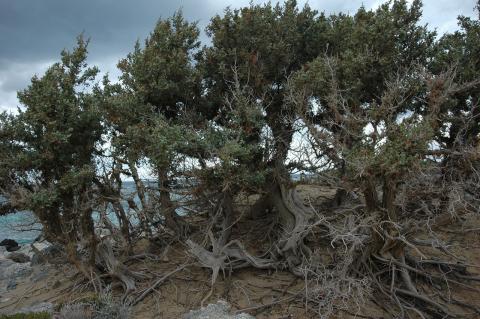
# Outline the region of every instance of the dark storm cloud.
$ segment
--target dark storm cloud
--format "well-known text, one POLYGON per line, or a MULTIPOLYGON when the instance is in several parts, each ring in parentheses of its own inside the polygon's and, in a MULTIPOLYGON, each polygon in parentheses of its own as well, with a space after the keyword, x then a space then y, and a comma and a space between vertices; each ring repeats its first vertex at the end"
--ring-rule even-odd
MULTIPOLYGON (((198 21, 202 30, 214 14, 221 13, 226 6, 237 7, 248 5, 249 0, 185 0, 181 1, 161 0, 85 0, 81 1, 67 0, 0 0, 0 110, 15 107, 18 103, 16 99, 16 91, 25 88, 33 73, 41 74, 52 61, 58 60, 59 52, 65 48, 71 48, 75 43, 75 37, 83 32, 86 36, 91 38, 89 62, 100 67, 101 71, 108 71, 115 77, 118 72, 115 68, 116 62, 130 51, 137 39, 144 39, 153 28, 158 18, 171 16, 174 11, 181 7, 186 18, 191 21, 198 21)), ((424 16, 423 21, 438 29, 441 33, 455 29, 457 14, 474 15, 473 10, 476 0, 424 0, 424 16)), ((366 8, 374 8, 381 4, 384 0, 309 0, 310 6, 320 11, 354 13, 362 3, 366 8)), ((306 1, 300 0, 298 4, 303 5, 306 1)), ((202 41, 208 40, 203 33, 202 41)), ((256 0, 255 4, 266 1, 256 0)))
POLYGON ((153 28, 158 18, 171 16, 176 9, 182 8, 185 16, 190 20, 199 22, 200 27, 207 25, 209 16, 217 9, 216 3, 190 0, 180 2, 174 1, 137 0, 133 1, 107 0, 85 0, 81 1, 65 0, 0 0, 0 111, 17 105, 16 91, 25 87, 32 75, 43 72, 49 64, 58 59, 59 53, 62 49, 74 47, 76 36, 82 33, 91 39, 89 61, 104 70, 114 74, 116 61, 132 49, 136 40, 145 38, 153 28))
POLYGON ((189 18, 204 19, 208 17, 208 6, 200 5, 201 1, 189 0, 181 3, 174 1, 137 0, 133 1, 103 0, 85 0, 81 1, 61 0, 0 0, 0 32, 1 36, 0 57, 7 60, 39 59, 50 59, 57 55, 62 48, 72 46, 76 36, 82 32, 92 38, 91 51, 94 56, 128 51, 138 37, 146 35, 152 28, 158 18, 169 16, 182 4, 185 14, 189 18))

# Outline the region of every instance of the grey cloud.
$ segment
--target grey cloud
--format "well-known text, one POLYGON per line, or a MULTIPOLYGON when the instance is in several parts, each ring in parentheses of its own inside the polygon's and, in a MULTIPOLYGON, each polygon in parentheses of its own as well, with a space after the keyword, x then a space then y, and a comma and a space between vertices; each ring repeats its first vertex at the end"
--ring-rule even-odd
POLYGON ((1 96, 0 105, 0 112, 6 111, 11 112, 15 112, 16 108, 18 105, 18 103, 15 92, 4 92, 0 91, 0 98, 1 96))
POLYGON ((18 106, 18 102, 16 98, 16 92, 21 89, 25 88, 28 84, 32 76, 36 74, 41 75, 53 61, 27 61, 23 62, 11 61, 4 59, 0 59, 0 111, 10 109, 14 109, 18 106))
MULTIPOLYGON (((85 0, 81 1, 67 0, 0 0, 0 108, 15 107, 18 103, 15 98, 17 90, 25 88, 33 74, 43 72, 48 64, 58 59, 59 53, 63 48, 70 48, 74 45, 76 36, 82 32, 91 39, 89 62, 100 67, 102 71, 110 73, 114 79, 118 73, 115 67, 117 61, 131 50, 136 40, 145 38, 153 28, 158 18, 168 16, 181 7, 187 19, 199 22, 199 26, 203 29, 214 14, 221 13, 226 6, 234 8, 248 5, 249 0, 185 0, 181 1, 159 0, 85 0)), ((474 16, 473 8, 476 0, 424 0, 424 15, 423 22, 437 28, 439 32, 451 31, 456 28, 456 16, 460 14, 474 16)), ((308 2, 312 8, 328 13, 341 12, 354 13, 362 4, 367 8, 374 8, 381 4, 384 0, 298 0, 300 6, 308 2)), ((254 3, 267 2, 263 0, 254 0, 254 3)), ((202 42, 208 41, 203 33, 202 42)))
POLYGON ((204 19, 208 17, 208 7, 199 5, 200 1, 190 0, 180 2, 172 1, 138 0, 134 1, 100 0, 71 1, 65 0, 0 0, 0 40, 2 44, 0 48, 0 57, 16 60, 25 58, 44 59, 57 55, 62 48, 72 46, 75 40, 75 36, 83 32, 92 38, 91 54, 100 56, 114 51, 121 52, 127 52, 138 37, 143 37, 152 29, 155 22, 159 17, 170 16, 178 7, 183 7, 187 18, 204 19))
POLYGON ((145 38, 153 28, 158 18, 171 16, 175 10, 182 8, 185 15, 189 20, 196 21, 203 27, 208 23, 208 19, 217 6, 208 4, 204 5, 195 0, 173 1, 138 0, 134 1, 104 0, 86 0, 82 1, 60 0, 0 0, 0 109, 5 109, 17 107, 16 91, 25 88, 34 74, 41 74, 51 62, 58 60, 59 52, 65 48, 71 48, 75 43, 76 36, 83 32, 91 40, 89 62, 100 67, 102 71, 110 73, 115 78, 118 73, 115 68, 116 62, 132 49, 136 40, 145 38))
POLYGON ((47 62, 43 63, 19 63, 13 62, 6 65, 0 74, 0 91, 9 92, 18 90, 20 86, 21 87, 34 75, 43 73, 46 69, 50 63, 47 62))

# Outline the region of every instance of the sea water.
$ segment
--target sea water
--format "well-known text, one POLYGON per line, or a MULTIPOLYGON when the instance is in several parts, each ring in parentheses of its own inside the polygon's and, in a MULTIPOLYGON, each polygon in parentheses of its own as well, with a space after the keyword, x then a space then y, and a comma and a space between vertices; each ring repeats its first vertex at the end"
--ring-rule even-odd
MULTIPOLYGON (((41 233, 42 226, 38 222, 32 212, 25 211, 21 211, 16 213, 3 216, 0 216, 0 241, 6 238, 13 239, 22 244, 33 242, 41 233)), ((123 181, 122 194, 127 197, 135 192, 135 184, 131 181, 123 181)), ((107 210, 107 215, 113 223, 119 225, 115 215, 111 209, 107 210)), ((186 214, 186 211, 179 207, 176 212, 180 215, 186 214)), ((135 216, 130 216, 130 221, 134 224, 139 223, 135 216)), ((296 180, 301 179, 299 174, 293 174, 291 179, 296 180)), ((94 220, 99 220, 99 216, 98 212, 94 212, 93 215, 94 220)), ((147 185, 153 186, 154 181, 143 181, 147 185)), ((172 200, 178 200, 179 196, 175 194, 172 194, 172 200)), ((127 212, 128 210, 128 204, 124 201, 122 204, 127 212)), ((134 196, 133 198, 135 202, 139 203, 138 197, 134 196)), ((0 195, 0 201, 2 201, 2 197, 0 195)))
POLYGON ((7 238, 16 240, 20 244, 24 244, 33 242, 41 233, 41 225, 37 223, 36 219, 32 213, 27 211, 21 211, 16 213, 0 216, 0 241, 7 238))
MULTIPOLYGON (((41 233, 42 225, 38 221, 32 212, 26 211, 20 211, 12 214, 8 214, 4 216, 0 216, 0 241, 7 238, 16 240, 20 244, 32 243, 41 233)), ((128 197, 135 192, 135 184, 131 181, 124 181, 122 189, 122 194, 128 197)), ((118 225, 118 221, 112 209, 107 209, 107 216, 112 222, 114 224, 118 225)), ((129 216, 132 224, 138 224, 138 221, 135 215, 129 216)), ((93 219, 97 221, 101 218, 99 212, 93 212, 93 219)), ((127 212, 128 210, 128 206, 127 202, 121 202, 127 212)), ((139 205, 139 200, 137 196, 133 196, 134 201, 139 205)), ((144 181, 145 184, 153 183, 154 182, 144 181)), ((0 196, 0 202, 5 199, 0 196)), ((176 196, 172 194, 174 200, 176 196)))

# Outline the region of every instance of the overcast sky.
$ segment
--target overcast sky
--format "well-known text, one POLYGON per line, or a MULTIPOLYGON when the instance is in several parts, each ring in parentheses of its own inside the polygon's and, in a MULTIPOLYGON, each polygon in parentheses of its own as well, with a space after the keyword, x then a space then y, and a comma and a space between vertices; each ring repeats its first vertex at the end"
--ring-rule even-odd
MULTIPOLYGON (((60 51, 64 48, 71 48, 75 43, 76 36, 83 32, 91 39, 89 60, 90 64, 99 66, 103 72, 108 72, 115 78, 118 73, 115 66, 118 60, 126 55, 132 49, 136 39, 144 39, 153 28, 157 18, 170 16, 174 11, 181 7, 187 19, 198 22, 202 30, 207 25, 210 17, 217 13, 221 13, 226 6, 237 7, 248 5, 249 0, 185 0, 181 1, 161 0, 86 0, 79 1, 69 0, 0 0, 0 110, 14 110, 18 105, 16 91, 25 88, 34 74, 42 74, 49 65, 58 60, 60 51)), ((423 23, 427 23, 441 33, 454 31, 457 27, 456 19, 458 15, 475 16, 474 8, 476 0, 424 0, 423 23)), ((326 13, 341 12, 354 13, 362 3, 368 8, 375 8, 384 1, 381 0, 309 0, 309 6, 326 13)), ((307 1, 301 0, 298 2, 302 5, 307 1)), ((266 2, 258 0, 254 3, 266 2)))

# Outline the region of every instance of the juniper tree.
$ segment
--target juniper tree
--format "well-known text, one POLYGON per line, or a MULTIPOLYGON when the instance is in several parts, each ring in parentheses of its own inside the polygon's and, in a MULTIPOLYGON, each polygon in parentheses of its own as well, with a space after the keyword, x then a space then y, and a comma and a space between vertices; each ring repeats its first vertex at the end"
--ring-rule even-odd
MULTIPOLYGON (((231 85, 237 81, 251 90, 252 99, 258 102, 263 114, 265 124, 263 131, 271 131, 273 138, 272 143, 264 144, 270 148, 257 152, 253 162, 268 175, 263 186, 264 195, 255 207, 269 208, 276 207, 282 217, 286 234, 294 225, 294 214, 285 207, 286 195, 282 190, 290 187, 290 177, 285 163, 294 132, 293 127, 295 116, 293 110, 287 107, 284 102, 286 80, 291 73, 301 68, 303 64, 317 56, 324 46, 322 29, 325 28, 325 19, 323 15, 317 18, 317 12, 306 6, 299 10, 296 1, 286 1, 283 5, 277 4, 253 5, 237 10, 227 9, 222 16, 215 16, 207 28, 207 33, 212 37, 212 46, 204 49, 201 62, 206 88, 207 109, 215 112, 223 102, 229 91, 231 85)), ((220 112, 216 121, 221 125, 224 115, 220 112)), ((259 138, 251 136, 254 140, 259 138)))
POLYGON ((137 171, 136 167, 142 160, 150 165, 157 176, 158 191, 160 198, 162 214, 165 218, 168 226, 178 232, 179 236, 183 232, 180 218, 176 213, 170 197, 170 178, 175 166, 174 162, 175 154, 171 141, 177 139, 171 135, 161 136, 167 131, 159 132, 159 126, 167 129, 170 124, 174 126, 178 119, 187 113, 193 114, 193 109, 197 110, 200 103, 200 79, 194 64, 195 53, 199 47, 199 31, 195 23, 186 22, 180 10, 170 18, 158 20, 154 30, 145 41, 143 46, 137 41, 133 52, 119 62, 118 67, 122 73, 120 78, 121 84, 114 89, 109 104, 108 117, 113 129, 113 144, 120 157, 129 165, 130 172, 136 182, 138 194, 145 210, 152 214, 152 206, 146 203, 145 191, 137 171))
POLYGON ((291 0, 282 4, 251 5, 215 16, 206 29, 213 42, 200 50, 198 26, 185 20, 179 12, 169 19, 159 20, 152 34, 117 65, 123 74, 115 85, 105 77, 101 86, 94 81, 98 69, 86 67, 87 43, 80 36, 76 50, 63 52, 61 62, 52 65, 42 77, 34 77, 29 87, 18 94, 23 107, 16 115, 3 113, 0 118, 0 187, 10 198, 11 206, 1 210, 30 209, 37 215, 49 240, 66 246, 70 259, 87 276, 101 272, 120 280, 137 303, 167 277, 136 293, 136 277, 116 257, 134 252, 127 247, 145 235, 152 241, 162 236, 171 243, 180 239, 202 266, 213 269, 212 283, 221 270, 249 267, 289 270, 309 284, 300 296, 322 316, 370 294, 372 286, 397 306, 400 316, 423 313, 451 315, 445 303, 430 293, 442 285, 455 284, 443 270, 458 277, 454 280, 470 279, 466 265, 435 260, 431 266, 420 246, 426 242, 438 257, 447 247, 439 246, 435 232, 446 221, 453 224, 453 217, 478 212, 480 176, 478 96, 478 20, 460 18, 461 30, 435 41, 435 34, 420 24, 421 2, 400 0, 388 2, 371 11, 361 7, 354 15, 318 13, 291 0), (337 197, 320 204, 302 200, 290 175, 292 169, 307 169, 336 188, 337 197), (109 206, 119 217, 119 227, 110 222, 112 233, 105 240, 96 235, 93 213, 109 206), (181 189, 188 199, 184 218, 177 215, 170 180, 178 177, 194 179, 189 188, 181 189), (243 195, 259 194, 259 201, 246 212, 239 212, 236 205, 243 195), (154 188, 140 178, 139 166, 151 166, 158 182, 154 188), (289 159, 294 142, 301 142, 307 166, 289 159), (137 186, 133 195, 121 192, 124 176, 131 176, 137 186), (245 242, 252 231, 268 233, 264 241, 245 242), (423 285, 416 285, 410 274, 427 279, 423 285), (323 260, 317 252, 327 250, 330 257, 323 260), (247 217, 258 229, 246 229, 247 217), (418 239, 419 235, 435 238, 435 242, 418 239), (140 226, 131 221, 130 216, 140 219, 140 226), (271 223, 267 230, 260 217, 271 223), (157 238, 151 235, 157 225, 157 238))
POLYGON ((439 119, 443 126, 441 131, 437 138, 439 143, 449 148, 458 145, 466 144, 475 145, 477 139, 480 132, 480 97, 478 80, 480 72, 480 44, 478 40, 480 35, 480 20, 462 16, 457 19, 460 30, 443 35, 436 46, 436 55, 431 64, 432 71, 438 73, 453 68, 456 75, 461 81, 470 83, 469 87, 456 91, 449 104, 442 109, 442 115, 439 119), (472 116, 472 120, 466 127, 464 122, 470 116, 472 116))
MULTIPOLYGON (((260 210, 274 206, 278 213, 287 237, 291 237, 291 233, 302 232, 302 223, 312 215, 305 210, 292 207, 293 198, 286 198, 295 192, 290 184, 290 177, 285 165, 295 129, 296 111, 285 99, 287 79, 296 71, 308 69, 314 65, 307 62, 329 58, 339 61, 335 70, 340 92, 345 90, 345 109, 336 110, 341 114, 346 112, 360 115, 365 112, 365 105, 378 104, 384 90, 386 81, 394 77, 401 67, 417 64, 424 64, 432 55, 432 46, 435 34, 418 24, 421 14, 421 4, 417 0, 410 6, 404 1, 396 1, 382 5, 376 10, 367 11, 362 6, 354 16, 342 14, 327 16, 318 13, 307 6, 299 10, 295 1, 288 1, 283 5, 254 5, 238 10, 226 10, 224 15, 214 17, 206 30, 212 38, 212 46, 205 49, 202 60, 206 79, 207 97, 214 110, 219 98, 225 95, 229 84, 235 76, 252 89, 253 95, 259 102, 263 110, 266 124, 273 137, 272 150, 257 153, 257 160, 270 175, 264 187, 266 195, 253 207, 260 210), (263 153, 271 156, 262 157, 263 153)), ((362 122, 351 121, 349 129, 354 130, 347 136, 342 137, 351 148, 356 142, 356 137, 363 129, 362 122)), ((308 113, 309 120, 321 121, 322 117, 336 117, 331 109, 324 112, 308 113)), ((327 91, 332 88, 320 81, 319 90, 327 91)), ((290 247, 288 254, 297 255, 299 247, 290 247)), ((290 256, 291 266, 299 261, 297 257, 290 256)), ((331 129, 337 129, 344 123, 335 123, 331 129)), ((319 100, 320 105, 325 104, 325 100, 319 100)), ((295 246, 293 239, 289 244, 295 246)), ((397 114, 405 110, 398 109, 397 114)), ((335 164, 341 166, 341 161, 335 164)))
POLYGON ((8 173, 7 185, 12 203, 17 210, 32 210, 44 227, 43 232, 49 241, 59 243, 66 247, 70 260, 86 271, 77 253, 77 243, 86 242, 90 250, 90 266, 94 264, 97 240, 94 231, 94 223, 92 217, 96 195, 93 183, 96 173, 94 158, 99 152, 103 129, 95 95, 89 91, 98 72, 96 67, 89 68, 86 64, 88 42, 80 36, 73 51, 62 50, 61 62, 51 65, 42 77, 34 76, 29 87, 18 93, 18 98, 23 107, 19 109, 17 115, 3 118, 2 129, 2 145, 9 149, 2 155, 2 166, 8 173))
MULTIPOLYGON (((452 71, 450 62, 442 62, 443 54, 455 56, 456 52, 470 52, 463 41, 454 42, 455 37, 447 36, 439 42, 439 47, 449 43, 451 47, 439 52, 432 34, 418 24, 420 5, 415 1, 409 9, 404 2, 399 1, 383 5, 375 11, 367 12, 361 8, 354 17, 343 16, 339 19, 351 37, 336 55, 321 55, 292 77, 290 101, 311 135, 315 152, 324 163, 330 163, 340 174, 340 179, 331 175, 331 171, 318 173, 326 175, 330 182, 351 193, 356 188, 362 195, 362 208, 355 214, 349 216, 350 220, 358 218, 354 228, 349 228, 348 233, 359 231, 357 239, 344 244, 357 253, 347 268, 358 274, 379 263, 383 265, 392 261, 402 268, 400 272, 402 285, 400 294, 425 300, 437 311, 449 315, 449 311, 441 305, 425 297, 410 277, 408 265, 415 262, 415 258, 406 252, 415 233, 411 228, 416 214, 436 219, 431 225, 424 221, 417 221, 417 230, 429 227, 436 229, 440 224, 438 216, 450 211, 452 215, 479 212, 474 208, 479 196, 471 196, 478 188, 464 174, 472 174, 471 180, 478 181, 478 153, 462 143, 456 149, 444 143, 434 144, 437 139, 457 139, 458 135, 444 134, 445 126, 451 128, 450 123, 457 123, 465 133, 475 125, 474 106, 464 107, 475 99, 478 75, 473 67, 468 68, 469 73, 452 71), (448 173, 444 170, 439 174, 440 162, 434 154, 450 157, 453 151, 461 163, 448 173), (381 34, 371 38, 367 36, 371 30, 380 30, 389 36, 383 39, 381 34), (427 70, 433 59, 435 68, 439 62, 444 68, 437 68, 434 75, 427 70), (453 182, 446 175, 462 175, 461 183, 453 182), (362 242, 360 238, 368 228, 371 232, 369 240, 362 242), (404 40, 395 42, 404 36, 404 40), (436 200, 440 205, 432 204, 436 200)), ((336 229, 330 229, 333 238, 340 236, 336 229)), ((475 63, 475 57, 469 57, 464 62, 475 63)), ((397 305, 404 311, 404 303, 400 300, 397 305)), ((457 37, 463 39, 461 32, 457 37)))

